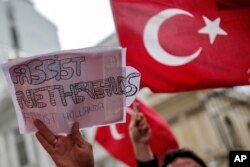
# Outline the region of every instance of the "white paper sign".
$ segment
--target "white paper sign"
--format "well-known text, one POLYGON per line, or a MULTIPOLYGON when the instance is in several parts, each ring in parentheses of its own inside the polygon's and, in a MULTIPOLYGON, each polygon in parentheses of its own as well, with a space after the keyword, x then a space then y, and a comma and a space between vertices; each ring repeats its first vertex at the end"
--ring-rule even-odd
POLYGON ((125 108, 133 102, 139 89, 140 73, 134 69, 130 67, 126 70, 125 59, 125 49, 115 47, 96 47, 90 48, 66 51, 61 51, 52 53, 14 60, 2 65, 3 70, 9 84, 10 91, 15 108, 18 120, 20 133, 24 133, 36 131, 33 123, 35 119, 40 119, 55 133, 69 133, 72 125, 76 121, 80 123, 80 128, 104 125, 125 121, 125 108))

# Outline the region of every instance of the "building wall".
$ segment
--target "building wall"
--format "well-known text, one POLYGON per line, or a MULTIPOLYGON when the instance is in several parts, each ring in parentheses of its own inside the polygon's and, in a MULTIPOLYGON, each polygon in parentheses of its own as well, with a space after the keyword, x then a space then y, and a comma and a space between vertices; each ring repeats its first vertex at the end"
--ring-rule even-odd
POLYGON ((211 117, 213 118, 212 120, 217 127, 217 132, 220 136, 222 138, 223 142, 228 150, 240 149, 241 150, 249 150, 250 131, 249 127, 250 121, 250 113, 249 111, 250 107, 249 100, 249 96, 245 96, 244 94, 233 91, 231 91, 228 93, 218 95, 212 99, 210 99, 206 105, 210 112, 211 117))
POLYGON ((41 53, 45 53, 57 50, 60 48, 58 39, 57 34, 57 30, 56 26, 49 21, 36 11, 34 7, 29 3, 23 3, 25 2, 19 0, 18 2, 17 0, 12 2, 13 12, 14 17, 15 25, 17 29, 18 41, 20 44, 20 49, 25 52, 29 55, 41 53))
POLYGON ((3 3, 1 0, 0 2, 0 19, 1 23, 0 32, 0 43, 1 47, 0 52, 0 60, 1 62, 7 58, 8 54, 8 50, 10 49, 11 43, 9 27, 9 25, 7 13, 6 3, 3 3))
MULTIPOLYGON (((53 51, 60 49, 57 33, 57 28, 49 21, 38 13, 33 6, 28 0, 20 0, 2 1, 0 0, 0 53, 0 63, 7 62, 7 58, 13 58, 25 56, 29 56, 40 53, 53 51)), ((35 138, 33 134, 20 135, 19 133, 16 114, 11 100, 5 79, 3 76, 2 70, 0 70, 0 123, 0 167, 49 167, 54 165, 49 156, 35 138)))

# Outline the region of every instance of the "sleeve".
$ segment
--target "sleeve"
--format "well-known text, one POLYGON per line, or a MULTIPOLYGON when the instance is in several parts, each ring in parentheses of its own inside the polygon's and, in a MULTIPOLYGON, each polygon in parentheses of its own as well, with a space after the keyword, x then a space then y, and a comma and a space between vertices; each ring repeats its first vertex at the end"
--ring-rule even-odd
POLYGON ((137 161, 137 166, 140 167, 159 167, 158 160, 156 156, 154 154, 154 159, 150 161, 145 162, 137 161))

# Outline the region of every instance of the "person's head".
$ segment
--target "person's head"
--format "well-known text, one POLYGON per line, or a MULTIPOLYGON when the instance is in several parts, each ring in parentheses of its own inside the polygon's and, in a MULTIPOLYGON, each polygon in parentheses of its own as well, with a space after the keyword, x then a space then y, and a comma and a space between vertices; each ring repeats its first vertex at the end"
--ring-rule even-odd
POLYGON ((187 149, 180 149, 176 150, 169 152, 165 155, 164 160, 162 167, 206 167, 206 165, 204 161, 197 155, 192 151, 187 149))

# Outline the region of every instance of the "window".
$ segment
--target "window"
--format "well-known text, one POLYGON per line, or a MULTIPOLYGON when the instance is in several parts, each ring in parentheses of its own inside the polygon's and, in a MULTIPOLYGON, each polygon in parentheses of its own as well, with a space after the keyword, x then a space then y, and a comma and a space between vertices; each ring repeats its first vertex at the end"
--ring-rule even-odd
POLYGON ((232 149, 240 149, 241 147, 236 131, 234 126, 230 118, 229 117, 225 117, 225 122, 229 135, 229 136, 231 140, 232 145, 232 149))

